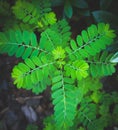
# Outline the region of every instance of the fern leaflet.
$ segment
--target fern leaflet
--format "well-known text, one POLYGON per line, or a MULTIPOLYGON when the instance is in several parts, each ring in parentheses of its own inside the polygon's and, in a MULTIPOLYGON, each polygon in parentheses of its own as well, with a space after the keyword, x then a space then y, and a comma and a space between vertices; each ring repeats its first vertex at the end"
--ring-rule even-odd
POLYGON ((52 95, 54 107, 55 113, 55 118, 57 126, 60 126, 58 127, 66 129, 68 127, 66 126, 71 126, 73 124, 72 120, 74 119, 77 103, 75 102, 76 96, 76 92, 77 92, 73 85, 74 81, 72 79, 66 78, 63 74, 63 72, 59 72, 58 75, 57 75, 52 79, 53 83, 52 90, 52 95))
POLYGON ((18 31, 11 30, 6 33, 6 34, 2 32, 0 34, 0 53, 5 53, 7 52, 10 56, 15 55, 17 57, 23 57, 21 58, 25 59, 29 57, 38 56, 40 52, 47 52, 43 50, 39 47, 39 46, 36 36, 33 32, 24 31, 16 30, 18 31))

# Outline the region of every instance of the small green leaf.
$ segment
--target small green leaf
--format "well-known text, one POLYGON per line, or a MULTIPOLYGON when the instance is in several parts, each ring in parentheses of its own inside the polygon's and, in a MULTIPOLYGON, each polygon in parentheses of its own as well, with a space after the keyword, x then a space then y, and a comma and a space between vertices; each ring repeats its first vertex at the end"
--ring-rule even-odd
POLYGON ((53 84, 54 83, 59 82, 62 78, 62 76, 60 75, 55 77, 52 79, 53 84))
POLYGON ((30 48, 26 48, 23 54, 22 58, 24 59, 28 58, 31 54, 32 50, 32 48, 28 47, 30 48))
POLYGON ((37 40, 36 36, 32 31, 31 36, 31 42, 32 46, 36 46, 37 44, 37 40))
POLYGON ((22 32, 19 30, 18 30, 15 32, 15 36, 18 43, 21 44, 23 41, 22 32))
POLYGON ((58 82, 52 86, 52 91, 59 89, 62 85, 62 82, 58 82))
POLYGON ((35 64, 31 61, 33 60, 27 58, 25 61, 26 65, 33 69, 35 68, 35 64))
POLYGON ((70 44, 72 49, 75 50, 77 49, 77 46, 75 41, 73 40, 71 40, 70 44))
POLYGON ((73 14, 73 9, 71 3, 68 1, 67 1, 64 7, 64 11, 65 15, 69 18, 71 18, 73 14))
POLYGON ((86 43, 90 40, 89 39, 87 31, 83 30, 81 34, 85 43, 86 43))
POLYGON ((29 37, 30 35, 28 31, 23 31, 23 40, 26 45, 29 44, 30 38, 29 37))
POLYGON ((25 50, 25 48, 26 47, 22 46, 18 48, 16 54, 17 59, 19 57, 21 57, 25 50))
POLYGON ((79 34, 76 39, 79 46, 82 46, 83 44, 83 40, 81 36, 79 34))
POLYGON ((29 21, 31 16, 30 15, 26 16, 23 20, 23 22, 28 22, 29 21))

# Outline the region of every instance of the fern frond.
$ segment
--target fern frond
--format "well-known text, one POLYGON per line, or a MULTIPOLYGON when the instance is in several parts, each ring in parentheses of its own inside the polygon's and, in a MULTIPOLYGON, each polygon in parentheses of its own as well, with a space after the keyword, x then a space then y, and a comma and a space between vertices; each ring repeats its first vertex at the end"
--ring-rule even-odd
POLYGON ((89 64, 90 62, 90 73, 92 76, 93 77, 99 77, 111 75, 115 72, 115 64, 111 63, 110 60, 113 55, 114 54, 108 54, 107 52, 103 52, 100 56, 100 54, 97 55, 93 58, 87 61, 89 64))
POLYGON ((65 69, 66 73, 67 76, 71 76, 73 78, 71 79, 76 79, 77 78, 79 80, 83 79, 81 78, 86 78, 88 75, 87 71, 89 67, 89 66, 86 62, 81 60, 82 61, 77 60, 73 62, 65 65, 65 69))
POLYGON ((70 59, 74 60, 77 59, 84 59, 89 57, 90 56, 94 56, 102 50, 106 48, 106 46, 111 44, 113 42, 113 38, 115 37, 114 31, 109 29, 109 24, 106 24, 100 23, 96 26, 97 25, 91 25, 87 30, 83 30, 80 35, 77 36, 76 41, 72 40, 71 39, 70 46, 66 48, 66 50, 70 59))
POLYGON ((56 122, 56 125, 60 128, 66 129, 70 126, 72 126, 73 122, 72 122, 74 118, 76 110, 77 103, 75 102, 76 96, 76 92, 77 92, 73 85, 74 81, 72 79, 68 78, 66 78, 63 74, 63 72, 59 72, 52 80, 53 81, 52 92, 53 103, 55 112, 54 114, 56 122))
POLYGON ((0 35, 0 53, 8 53, 10 56, 15 55, 17 57, 22 57, 24 59, 29 58, 27 57, 38 56, 40 52, 47 52, 43 50, 39 47, 39 46, 36 36, 33 32, 24 31, 16 30, 18 31, 11 30, 6 33, 1 32, 0 35))
POLYGON ((12 76, 14 80, 14 84, 18 85, 17 86, 17 88, 24 88, 30 90, 28 89, 32 89, 32 91, 38 93, 43 91, 49 84, 50 82, 51 84, 49 77, 48 77, 52 68, 52 67, 54 63, 55 62, 49 62, 45 56, 40 56, 42 57, 38 56, 40 57, 33 57, 29 59, 25 59, 24 63, 20 63, 13 68, 12 76))

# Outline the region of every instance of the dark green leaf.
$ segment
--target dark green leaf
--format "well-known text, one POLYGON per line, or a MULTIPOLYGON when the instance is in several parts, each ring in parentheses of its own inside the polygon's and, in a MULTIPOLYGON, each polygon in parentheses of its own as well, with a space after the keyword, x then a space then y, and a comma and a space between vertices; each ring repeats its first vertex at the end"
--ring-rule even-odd
POLYGON ((67 2, 64 7, 64 11, 65 15, 69 18, 71 18, 73 14, 73 10, 72 5, 68 2, 67 2))

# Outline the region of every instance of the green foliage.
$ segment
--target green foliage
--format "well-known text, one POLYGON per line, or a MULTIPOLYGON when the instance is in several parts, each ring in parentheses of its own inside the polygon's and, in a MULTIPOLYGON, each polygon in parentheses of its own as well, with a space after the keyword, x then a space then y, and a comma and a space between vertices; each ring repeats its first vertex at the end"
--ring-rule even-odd
POLYGON ((16 16, 18 19, 23 20, 24 23, 29 22, 29 24, 37 23, 39 18, 39 14, 35 7, 31 4, 31 3, 19 0, 17 1, 16 2, 16 3, 13 7, 13 12, 16 16))
MULTIPOLYGON (((41 33, 39 42, 35 33, 31 31, 10 30, 10 31, 0 33, 0 52, 5 53, 7 52, 10 56, 14 55, 17 57, 22 57, 25 61, 17 64, 13 69, 12 73, 12 77, 17 88, 23 88, 28 90, 32 90, 36 95, 44 91, 48 87, 46 86, 51 86, 51 92, 52 102, 54 106, 54 121, 56 124, 55 129, 64 129, 66 130, 73 126, 75 117, 77 116, 80 124, 84 123, 83 126, 91 130, 94 129, 92 121, 96 121, 96 126, 102 122, 100 122, 95 120, 97 108, 96 104, 98 104, 102 98, 99 90, 102 86, 97 78, 94 82, 94 77, 99 77, 110 75, 115 72, 114 63, 110 62, 112 54, 109 54, 105 52, 102 52, 106 47, 112 43, 115 36, 114 31, 109 29, 109 24, 100 23, 96 26, 97 25, 92 25, 85 30, 82 31, 80 35, 77 36, 76 41, 70 37, 71 34, 69 25, 64 19, 51 26, 47 29, 41 33), (90 100, 86 99, 84 104, 83 96, 84 97, 87 95, 89 95, 90 100), (80 108, 77 113, 77 105, 80 104, 80 108), (90 103, 92 99, 94 103, 90 103), (89 93, 91 90, 91 96, 89 93)), ((49 122, 46 129, 52 128, 49 122)), ((101 129, 99 125, 99 130, 101 129)))
POLYGON ((90 72, 93 78, 94 77, 99 77, 103 76, 112 75, 115 71, 114 64, 111 64, 111 60, 112 54, 107 55, 109 54, 108 53, 104 51, 101 55, 99 54, 98 54, 89 61, 87 62, 90 62, 90 72))
POLYGON ((101 83, 99 78, 91 78, 90 76, 86 78, 81 80, 80 82, 79 80, 79 87, 83 94, 83 96, 88 94, 90 91, 94 92, 95 91, 96 92, 102 88, 102 83, 101 83))
POLYGON ((113 41, 114 36, 115 38, 115 33, 114 35, 113 30, 109 30, 109 24, 98 23, 100 24, 96 25, 98 26, 92 25, 91 26, 87 28, 87 31, 85 30, 82 31, 80 36, 79 34, 76 39, 76 41, 72 40, 71 39, 70 46, 71 47, 67 47, 66 50, 71 60, 72 58, 72 60, 79 59, 84 59, 90 56, 94 56, 102 50, 106 48, 106 46, 110 45, 113 41))
POLYGON ((54 118, 53 116, 49 116, 45 118, 43 123, 44 125, 44 129, 42 130, 58 130, 56 127, 55 123, 54 118))
MULTIPOLYGON (((65 20, 62 20, 58 21, 55 25, 54 23, 51 27, 50 26, 51 30, 55 31, 58 35, 60 39, 57 43, 59 42, 60 44, 60 46, 65 47, 66 47, 71 38, 71 35, 70 28, 71 30, 70 26, 69 26, 67 21, 65 20)), ((57 37, 56 35, 55 39, 57 37)))
POLYGON ((54 13, 52 12, 51 11, 50 5, 51 6, 48 0, 46 1, 45 2, 40 0, 41 1, 36 1, 31 3, 27 1, 17 0, 15 4, 12 8, 13 10, 14 15, 15 13, 16 18, 23 21, 24 23, 33 24, 37 27, 40 28, 45 28, 46 26, 54 24, 56 22, 56 18, 54 13))
POLYGON ((17 58, 22 57, 22 59, 25 59, 29 57, 37 56, 42 52, 48 53, 48 52, 53 50, 55 48, 52 46, 66 46, 66 43, 69 41, 71 33, 70 32, 70 28, 65 20, 63 20, 53 25, 48 29, 41 33, 41 35, 40 42, 37 41, 37 38, 35 33, 31 31, 22 30, 24 31, 22 31, 18 29, 12 30, 7 31, 6 33, 0 32, 0 53, 6 53, 6 52, 11 56, 15 55, 17 58))
POLYGON ((83 79, 81 78, 86 78, 88 75, 87 71, 89 67, 89 66, 85 61, 79 60, 81 61, 77 60, 73 62, 65 65, 65 69, 66 73, 67 76, 71 76, 72 79, 76 79, 77 78, 79 80, 83 79))
MULTIPOLYGON (((99 93, 100 97, 101 96, 100 100, 96 103, 93 103, 93 100, 89 98, 89 95, 84 98, 83 99, 81 102, 80 106, 78 110, 77 115, 74 122, 76 124, 70 129, 73 130, 74 130, 78 128, 78 125, 83 127, 88 130, 104 130, 105 128, 105 127, 117 124, 117 120, 118 112, 114 117, 114 113, 116 113, 117 103, 115 106, 115 100, 113 100, 117 94, 117 96, 118 98, 118 93, 116 94, 116 93, 107 94, 105 93, 99 93), (113 104, 114 104, 115 107, 113 109, 111 113, 110 110, 110 109, 113 104)), ((117 101, 118 103, 118 100, 117 101)))
POLYGON ((13 78, 17 80, 14 81, 14 84, 17 84, 17 87, 20 88, 32 89, 33 92, 38 94, 38 93, 43 91, 47 86, 48 85, 50 85, 50 80, 48 76, 52 69, 54 70, 53 67, 54 62, 49 62, 47 58, 45 57, 43 53, 42 53, 38 56, 40 57, 33 57, 29 59, 26 59, 24 62, 26 63, 20 63, 16 66, 14 67, 12 75, 13 78))
POLYGON ((29 124, 28 126, 27 124, 26 130, 38 130, 38 126, 33 124, 29 124))
POLYGON ((36 36, 33 32, 23 31, 23 32, 19 30, 11 30, 6 33, 2 33, 1 31, 0 35, 0 38, 2 42, 0 50, 1 53, 3 53, 7 52, 10 56, 15 55, 16 55, 17 59, 19 57, 22 57, 24 59, 28 58, 30 56, 36 55, 35 56, 39 54, 40 50, 38 47, 38 44, 36 36))
POLYGON ((52 88, 52 93, 53 103, 55 107, 54 106, 55 113, 56 114, 54 114, 57 125, 58 126, 61 128, 66 129, 73 124, 72 120, 73 120, 75 115, 76 109, 76 107, 77 103, 75 102, 76 96, 77 91, 78 93, 77 89, 74 89, 74 84, 73 80, 68 78, 64 76, 63 72, 59 72, 59 74, 55 76, 52 80, 53 85, 52 88))
MULTIPOLYGON (((10 25, 2 30, 6 30, 5 32, 1 31, 0 34, 0 54, 6 53, 10 56, 15 56, 18 58, 22 58, 22 62, 18 63, 13 69, 11 74, 13 81, 17 88, 22 88, 27 90, 31 90, 36 94, 43 92, 49 85, 51 88, 51 96, 52 102, 54 106, 54 115, 44 120, 44 130, 61 130, 59 129, 68 130, 104 130, 108 126, 116 125, 118 121, 116 117, 118 117, 117 111, 118 107, 118 93, 107 93, 102 91, 102 84, 100 81, 102 77, 111 75, 116 72, 115 67, 117 60, 117 52, 115 55, 107 51, 107 47, 113 43, 115 36, 114 30, 110 29, 109 24, 101 23, 96 24, 98 25, 93 24, 86 29, 82 30, 80 34, 79 33, 74 40, 71 36, 71 28, 68 23, 65 19, 57 21, 55 13, 51 10, 51 4, 49 0, 44 1, 38 0, 27 0, 29 1, 21 0, 17 0, 11 6, 14 16, 13 16, 15 20, 13 25, 13 29, 9 29, 10 25), (110 109, 114 104, 112 112, 110 109)), ((65 16, 69 18, 73 17, 73 7, 84 9, 88 9, 88 3, 84 0, 74 0, 74 2, 70 0, 60 1, 62 0, 52 1, 53 6, 63 4, 65 16)), ((39 129, 32 126, 28 126, 27 129, 39 129)), ((4 3, 5 8, 9 8, 9 4, 4 3)), ((101 8, 103 8, 104 2, 103 0, 101 2, 101 8)), ((3 14, 5 14, 5 10, 1 9, 3 14)))

